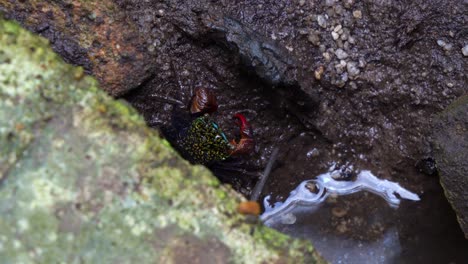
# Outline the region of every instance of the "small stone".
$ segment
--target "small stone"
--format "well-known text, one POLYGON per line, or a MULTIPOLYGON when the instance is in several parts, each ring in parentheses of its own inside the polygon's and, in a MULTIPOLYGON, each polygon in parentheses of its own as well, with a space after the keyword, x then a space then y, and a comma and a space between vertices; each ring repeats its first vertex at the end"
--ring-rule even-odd
POLYGON ((360 71, 357 66, 357 63, 355 62, 348 62, 347 65, 347 71, 350 76, 350 77, 354 77, 358 75, 360 72, 360 71))
POLYGON ((358 63, 359 68, 364 68, 365 67, 367 63, 366 62, 363 58, 360 58, 359 61, 359 65, 358 63))
POLYGON ((300 0, 299 3, 300 6, 303 6, 305 4, 305 0, 300 0))
POLYGON ((443 48, 445 49, 443 50, 450 51, 453 47, 453 45, 449 43, 447 43, 443 48))
POLYGON ((355 38, 351 36, 348 37, 348 42, 351 44, 355 44, 355 38))
POLYGON ((331 32, 332 37, 335 41, 336 40, 339 38, 339 34, 335 32, 331 32))
POLYGON ((323 28, 326 28, 327 27, 327 23, 325 17, 322 15, 318 15, 317 18, 318 25, 323 28))
POLYGON ((353 13, 353 17, 357 19, 361 19, 362 17, 362 12, 359 10, 354 10, 353 13))
POLYGON ((319 49, 322 53, 326 51, 326 46, 322 44, 322 45, 319 46, 319 49))
MULTIPOLYGON (((306 155, 308 159, 309 158, 318 157, 320 153, 318 149, 316 148, 311 149, 313 150, 308 151, 306 155)), ((322 70, 323 73, 323 66, 321 66, 322 70)))
POLYGON ((319 46, 320 42, 320 38, 318 34, 314 32, 315 33, 310 33, 308 36, 308 41, 317 46, 319 46))
POLYGON ((345 41, 343 45, 343 49, 345 50, 349 50, 349 47, 350 45, 348 41, 345 41))
MULTIPOLYGON (((318 80, 320 80, 324 71, 324 67, 322 66, 321 66, 315 70, 314 73, 314 77, 318 80)), ((309 156, 310 151, 306 154, 307 156, 308 158, 309 156)))
POLYGON ((341 33, 341 40, 347 40, 348 38, 348 34, 347 33, 343 33, 342 35, 341 33))
POLYGON ((309 191, 313 193, 317 193, 319 190, 319 189, 315 183, 311 181, 309 182, 307 182, 305 186, 309 191))
POLYGON ((331 59, 330 53, 326 52, 325 51, 322 55, 327 62, 329 62, 331 59))
POLYGON ((462 49, 462 53, 466 58, 468 55, 468 45, 465 45, 462 49))
POLYGON ((451 88, 455 85, 451 82, 448 82, 446 83, 447 87, 451 88))
POLYGON ((337 74, 339 74, 343 73, 345 67, 344 66, 340 64, 337 64, 334 66, 337 74))
POLYGON ((337 39, 336 42, 337 47, 343 49, 344 48, 343 41, 341 39, 337 39))
POLYGON ((337 49, 335 52, 335 56, 336 55, 338 59, 343 60, 341 59, 345 59, 349 56, 348 55, 345 51, 341 49, 337 49))
POLYGON ((342 25, 340 24, 336 26, 333 30, 333 31, 338 33, 342 28, 342 25))
POLYGON ((437 40, 437 44, 441 47, 444 47, 446 45, 445 41, 441 40, 437 40))
POLYGON ((437 44, 444 49, 444 50, 449 51, 453 48, 453 45, 450 43, 448 43, 442 40, 437 40, 437 44))

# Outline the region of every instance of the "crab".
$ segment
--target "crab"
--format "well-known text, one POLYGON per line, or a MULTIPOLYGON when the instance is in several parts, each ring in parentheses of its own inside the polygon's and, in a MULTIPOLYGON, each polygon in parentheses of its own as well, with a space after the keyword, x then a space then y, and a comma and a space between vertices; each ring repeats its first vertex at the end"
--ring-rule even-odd
POLYGON ((184 157, 193 163, 208 165, 225 160, 232 156, 246 155, 253 152, 255 145, 251 126, 243 114, 236 113, 233 117, 236 121, 240 131, 240 140, 233 139, 229 141, 225 134, 215 121, 211 115, 216 111, 218 107, 215 94, 213 90, 205 88, 196 88, 189 107, 190 116, 183 126, 177 130, 175 137, 176 146, 184 157))

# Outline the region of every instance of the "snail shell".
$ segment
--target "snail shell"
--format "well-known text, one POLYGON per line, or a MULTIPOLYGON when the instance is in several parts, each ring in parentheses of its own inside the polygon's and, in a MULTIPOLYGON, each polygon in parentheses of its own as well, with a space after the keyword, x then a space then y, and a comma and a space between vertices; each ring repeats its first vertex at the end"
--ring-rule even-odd
POLYGON ((191 114, 203 114, 207 113, 210 114, 216 111, 218 107, 216 96, 213 90, 205 88, 196 88, 194 96, 193 96, 191 101, 190 110, 191 114))

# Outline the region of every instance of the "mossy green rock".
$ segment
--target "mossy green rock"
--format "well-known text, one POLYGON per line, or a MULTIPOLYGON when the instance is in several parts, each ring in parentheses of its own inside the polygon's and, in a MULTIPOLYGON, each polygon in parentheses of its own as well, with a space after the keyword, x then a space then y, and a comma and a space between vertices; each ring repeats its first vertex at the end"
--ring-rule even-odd
POLYGON ((457 214, 458 221, 468 240, 468 144, 468 95, 465 95, 454 102, 435 118, 432 139, 433 137, 434 152, 440 176, 440 181, 444 189, 445 195, 457 214))
POLYGON ((47 41, 24 30, 17 25, 0 18, 0 259, 2 263, 243 263, 277 262, 306 263, 322 262, 309 243, 289 238, 261 225, 248 224, 243 216, 236 213, 235 208, 241 197, 229 188, 220 184, 204 167, 191 165, 179 157, 164 140, 160 139, 154 130, 147 128, 141 117, 124 102, 112 99, 99 89, 95 80, 85 75, 81 69, 66 64, 50 50, 47 41))

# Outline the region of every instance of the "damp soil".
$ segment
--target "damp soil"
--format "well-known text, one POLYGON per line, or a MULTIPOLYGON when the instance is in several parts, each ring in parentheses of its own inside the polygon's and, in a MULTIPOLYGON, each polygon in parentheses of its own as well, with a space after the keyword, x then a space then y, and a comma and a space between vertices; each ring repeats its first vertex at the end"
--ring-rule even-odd
MULTIPOLYGON (((432 161, 432 150, 428 140, 432 118, 458 97, 468 92, 467 83, 468 62, 460 50, 468 43, 468 6, 462 1, 356 1, 352 0, 336 1, 145 1, 119 0, 113 2, 115 9, 130 23, 139 42, 133 44, 141 55, 140 72, 130 65, 128 91, 115 93, 135 107, 145 118, 149 126, 162 130, 171 125, 174 109, 186 110, 196 86, 215 90, 220 108, 213 116, 229 138, 235 138, 239 132, 231 117, 236 113, 243 113, 253 126, 256 145, 255 151, 248 156, 233 158, 211 167, 220 179, 248 197, 275 147, 281 150, 261 196, 271 195, 276 200, 284 200, 299 183, 327 171, 331 165, 352 166, 351 174, 362 169, 370 170, 378 177, 396 182, 422 197, 420 202, 403 203, 398 210, 389 208, 382 200, 370 194, 345 196, 327 203, 321 211, 312 215, 304 214, 295 225, 277 228, 286 233, 311 240, 328 259, 338 262, 337 254, 356 256, 339 243, 366 244, 382 240, 389 231, 394 232, 402 249, 385 260, 408 262, 434 260, 438 263, 468 262, 468 244, 457 224, 455 215, 444 197, 432 161), (322 241, 325 236, 340 242, 332 245, 322 241)), ((88 51, 73 41, 74 36, 60 37, 63 32, 43 18, 39 28, 25 22, 31 9, 13 10, 3 6, 4 16, 24 22, 30 29, 47 37, 54 36, 52 44, 69 62, 81 65, 91 74, 97 74, 87 60, 69 54, 84 54, 88 51), (64 52, 64 41, 75 43, 64 52)), ((82 23, 96 23, 98 19, 82 23)), ((103 42, 99 45, 116 45, 103 42)))

